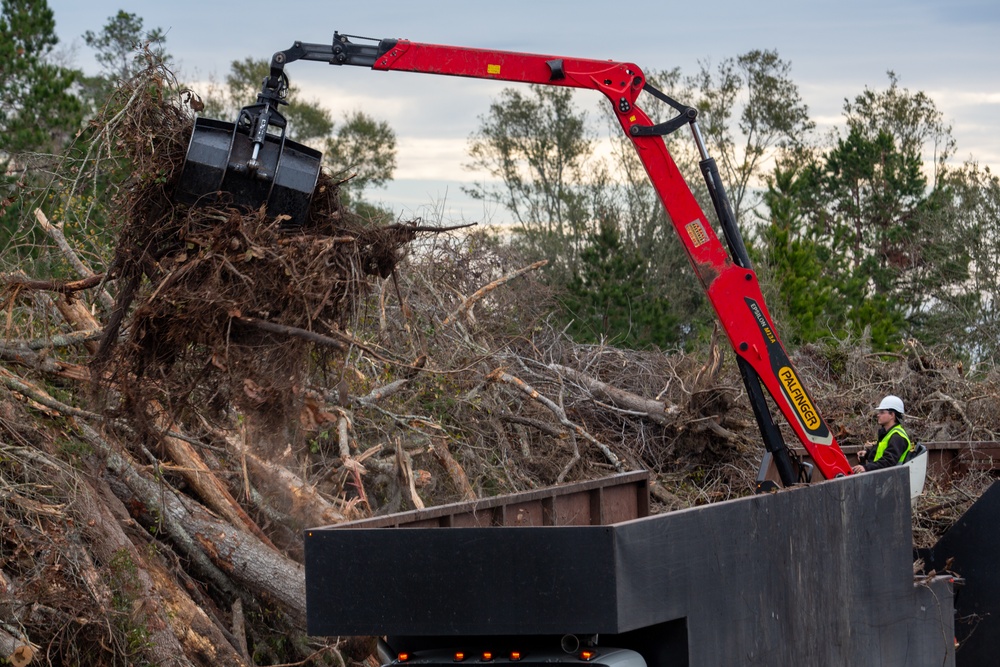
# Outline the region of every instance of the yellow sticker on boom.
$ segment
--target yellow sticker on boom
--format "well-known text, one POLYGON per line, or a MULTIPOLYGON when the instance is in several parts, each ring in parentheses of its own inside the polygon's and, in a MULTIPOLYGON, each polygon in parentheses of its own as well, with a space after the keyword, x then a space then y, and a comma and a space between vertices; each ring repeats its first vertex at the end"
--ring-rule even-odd
POLYGON ((697 247, 708 241, 708 237, 700 220, 696 219, 685 226, 685 229, 694 246, 697 247))
POLYGON ((487 64, 487 73, 493 75, 499 75, 501 70, 500 64, 487 64))
POLYGON ((818 412, 811 402, 809 397, 799 381, 793 369, 788 366, 783 366, 778 371, 778 377, 783 386, 793 406, 806 428, 810 430, 816 430, 821 426, 822 422, 818 412))

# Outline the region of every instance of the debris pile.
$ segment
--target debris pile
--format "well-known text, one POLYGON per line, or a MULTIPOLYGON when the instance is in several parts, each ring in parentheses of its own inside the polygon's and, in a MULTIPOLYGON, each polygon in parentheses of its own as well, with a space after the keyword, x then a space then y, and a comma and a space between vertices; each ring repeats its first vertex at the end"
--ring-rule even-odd
MULTIPOLYGON (((666 511, 750 494, 763 448, 731 354, 719 340, 697 354, 576 345, 549 319, 553 298, 537 275, 539 267, 482 233, 454 235, 421 224, 363 220, 340 207, 336 181, 324 174, 306 225, 290 230, 261 210, 179 206, 171 198, 191 129, 190 98, 161 66, 151 63, 93 123, 83 156, 67 161, 59 196, 41 201, 2 259, 4 328, 0 352, 0 656, 16 664, 181 665, 342 664, 364 662, 373 650, 369 641, 306 637, 302 529, 361 517, 644 469, 652 471, 655 508, 666 511), (72 210, 93 224, 100 213, 102 239, 85 253, 68 232, 92 227, 68 224, 72 210), (69 206, 96 182, 103 197, 101 207, 69 206)), ((842 444, 859 445, 874 436, 870 409, 884 393, 899 393, 907 403, 909 429, 919 440, 993 440, 1000 426, 996 372, 972 376, 914 344, 895 355, 874 355, 860 340, 801 349, 794 359, 842 444)), ((984 470, 972 476, 934 475, 914 517, 919 539, 932 542, 994 476, 984 470)))

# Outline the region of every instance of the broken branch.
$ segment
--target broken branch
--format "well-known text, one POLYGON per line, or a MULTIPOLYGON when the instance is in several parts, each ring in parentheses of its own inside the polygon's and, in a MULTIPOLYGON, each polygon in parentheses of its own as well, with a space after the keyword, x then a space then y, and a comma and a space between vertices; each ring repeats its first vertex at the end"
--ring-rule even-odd
POLYGON ((524 274, 542 267, 548 263, 548 260, 541 260, 528 266, 495 280, 478 290, 462 302, 458 308, 446 317, 441 326, 449 326, 460 315, 467 314, 476 303, 490 292, 496 289, 506 283, 524 274))
POLYGON ((643 397, 609 385, 574 369, 556 364, 550 364, 548 368, 581 385, 593 394, 600 396, 610 401, 617 406, 645 416, 660 424, 670 424, 668 417, 680 414, 680 407, 676 405, 643 397))
POLYGON ((599 449, 614 467, 616 471, 621 472, 623 468, 621 461, 607 446, 600 442, 580 426, 570 420, 566 415, 564 410, 522 380, 505 372, 501 367, 488 374, 488 379, 505 383, 515 387, 553 412, 561 423, 571 429, 573 433, 579 435, 599 449))

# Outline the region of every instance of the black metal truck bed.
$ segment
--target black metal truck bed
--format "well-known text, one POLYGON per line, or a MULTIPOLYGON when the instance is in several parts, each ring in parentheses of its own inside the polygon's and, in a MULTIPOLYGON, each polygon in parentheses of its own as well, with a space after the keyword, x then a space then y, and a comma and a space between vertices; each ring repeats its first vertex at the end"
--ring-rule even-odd
POLYGON ((657 626, 682 628, 693 664, 953 664, 953 626, 952 592, 946 578, 915 584, 912 572, 911 516, 905 469, 899 468, 670 513, 599 525, 400 528, 332 527, 306 531, 308 628, 313 635, 415 635, 620 634, 657 626))

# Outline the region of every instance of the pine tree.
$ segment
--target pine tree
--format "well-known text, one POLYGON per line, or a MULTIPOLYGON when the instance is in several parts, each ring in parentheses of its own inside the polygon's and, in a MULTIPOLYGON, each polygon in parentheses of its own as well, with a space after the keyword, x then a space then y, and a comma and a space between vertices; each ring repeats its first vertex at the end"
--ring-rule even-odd
POLYGON ((119 83, 130 78, 144 66, 140 56, 147 50, 159 61, 169 65, 171 59, 165 48, 166 34, 160 27, 145 31, 143 19, 138 15, 120 10, 113 16, 109 18, 98 34, 89 30, 83 33, 84 43, 95 51, 95 58, 102 68, 102 72, 96 76, 85 77, 82 81, 82 96, 96 111, 101 108, 119 83))
POLYGON ((573 318, 568 330, 575 340, 582 342, 607 342, 621 347, 636 348, 655 346, 663 348, 676 344, 679 337, 678 323, 669 316, 664 295, 647 292, 645 288, 647 271, 644 260, 635 249, 624 247, 617 226, 603 218, 597 231, 589 235, 581 254, 578 270, 568 284, 564 305, 569 317, 573 318))
POLYGON ((750 249, 758 254, 773 287, 768 296, 772 316, 781 322, 781 331, 787 344, 812 342, 839 332, 844 325, 843 304, 838 300, 833 276, 841 272, 832 269, 831 264, 840 258, 830 248, 817 240, 813 230, 806 225, 801 200, 815 174, 815 165, 801 165, 790 161, 786 163, 779 162, 768 180, 768 187, 762 199, 770 215, 759 231, 757 244, 750 249))
POLYGON ((813 315, 821 311, 830 334, 868 335, 876 349, 892 349, 911 337, 931 345, 942 341, 942 334, 963 319, 967 306, 961 296, 969 276, 969 234, 942 177, 945 165, 935 162, 935 182, 929 180, 923 155, 930 143, 947 153, 953 142, 929 98, 900 89, 891 73, 888 91, 866 91, 844 106, 848 132, 827 151, 812 157, 800 157, 794 178, 781 163, 773 173, 767 199, 771 217, 761 236, 763 250, 792 319, 803 323, 799 332, 805 342, 822 336, 822 327, 815 327, 813 315), (808 285, 815 286, 814 300, 800 298, 809 291, 808 285))
POLYGON ((82 120, 82 105, 72 93, 72 87, 79 79, 80 73, 51 63, 52 50, 57 43, 54 15, 44 0, 3 0, 0 15, 0 100, 0 151, 8 158, 13 154, 25 151, 51 152, 74 135, 82 120))

